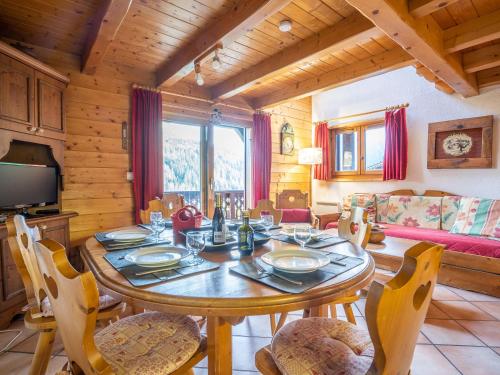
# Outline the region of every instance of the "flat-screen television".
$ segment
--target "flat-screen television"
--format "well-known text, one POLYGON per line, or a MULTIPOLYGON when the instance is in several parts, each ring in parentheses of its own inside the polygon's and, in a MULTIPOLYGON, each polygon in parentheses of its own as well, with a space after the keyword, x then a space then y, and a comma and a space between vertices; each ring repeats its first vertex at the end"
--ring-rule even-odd
POLYGON ((0 207, 5 208, 13 208, 17 206, 27 205, 32 206, 57 203, 58 199, 58 175, 55 167, 0 162, 0 207))

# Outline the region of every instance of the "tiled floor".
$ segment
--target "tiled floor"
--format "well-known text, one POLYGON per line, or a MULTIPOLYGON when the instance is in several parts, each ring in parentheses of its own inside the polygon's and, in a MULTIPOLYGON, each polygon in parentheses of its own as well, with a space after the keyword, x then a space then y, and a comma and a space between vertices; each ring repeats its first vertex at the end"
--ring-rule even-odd
MULTIPOLYGON (((434 292, 432 304, 417 344, 412 371, 412 375, 452 375, 456 374, 473 375, 491 375, 500 374, 500 299, 472 292, 439 285, 434 292)), ((254 363, 254 355, 257 350, 270 343, 271 337, 268 316, 256 316, 247 319, 233 329, 233 366, 235 375, 245 375, 256 374, 254 363)), ((10 328, 22 328, 23 332, 16 345, 8 352, 0 356, 0 374, 27 374, 36 341, 34 333, 24 328, 22 320, 16 320, 10 328)), ((62 367, 66 360, 61 342, 57 340, 54 346, 54 355, 49 365, 48 374, 53 374, 62 367)), ((367 327, 363 316, 365 300, 359 300, 354 309, 359 326, 367 327)), ((196 374, 207 374, 206 359, 196 369, 196 374)), ((9 334, 0 334, 0 347, 10 340, 9 334)), ((301 318, 299 312, 289 315, 289 320, 301 318)), ((338 308, 338 318, 343 319, 343 310, 338 308)))

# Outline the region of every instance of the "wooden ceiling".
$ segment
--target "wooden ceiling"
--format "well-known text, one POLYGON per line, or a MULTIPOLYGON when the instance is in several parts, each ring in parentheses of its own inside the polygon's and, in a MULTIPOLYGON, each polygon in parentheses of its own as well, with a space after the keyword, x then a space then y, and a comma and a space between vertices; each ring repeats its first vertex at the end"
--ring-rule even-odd
POLYGON ((465 96, 477 95, 478 88, 500 83, 500 0, 335 0, 105 0, 1 0, 0 5, 0 36, 81 56, 83 72, 91 75, 99 64, 111 64, 131 67, 135 70, 155 74, 158 85, 172 91, 181 86, 196 85, 193 62, 219 41, 225 46, 219 53, 224 65, 219 72, 211 68, 212 53, 201 60, 201 69, 205 84, 200 92, 209 99, 218 100, 240 95, 257 109, 310 94, 405 65, 413 64, 429 72, 424 77, 434 77, 433 81, 465 96), (284 19, 292 20, 293 28, 289 33, 279 32, 278 25, 284 19))

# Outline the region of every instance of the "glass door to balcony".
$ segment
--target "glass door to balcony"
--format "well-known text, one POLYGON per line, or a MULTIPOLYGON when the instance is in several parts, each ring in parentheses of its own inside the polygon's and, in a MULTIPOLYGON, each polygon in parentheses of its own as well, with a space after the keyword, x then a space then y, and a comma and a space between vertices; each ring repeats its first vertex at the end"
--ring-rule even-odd
POLYGON ((204 164, 203 155, 203 128, 198 126, 163 122, 163 148, 164 170, 164 191, 168 193, 172 192, 182 194, 186 204, 190 204, 203 211, 203 195, 202 184, 203 172, 202 165, 204 164))

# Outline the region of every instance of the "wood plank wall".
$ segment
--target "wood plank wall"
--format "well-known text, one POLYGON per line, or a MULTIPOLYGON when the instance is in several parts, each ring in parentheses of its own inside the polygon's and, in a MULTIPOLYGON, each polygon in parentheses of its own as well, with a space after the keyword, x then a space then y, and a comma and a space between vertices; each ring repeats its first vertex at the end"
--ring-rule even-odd
MULTIPOLYGON (((154 77, 150 74, 122 66, 102 64, 95 75, 91 76, 80 73, 80 61, 78 56, 43 48, 30 44, 40 60, 69 76, 71 80, 66 92, 67 139, 65 154, 65 170, 62 210, 77 211, 79 216, 71 220, 71 244, 76 245, 97 231, 133 224, 133 199, 132 184, 126 180, 126 174, 130 167, 130 160, 128 152, 122 149, 121 128, 123 121, 130 122, 130 102, 131 86, 133 82, 152 86, 154 77)), ((305 191, 309 190, 310 180, 309 167, 297 165, 297 156, 284 156, 279 154, 279 134, 283 118, 287 119, 295 129, 296 148, 310 146, 311 132, 311 99, 304 99, 270 109, 273 113, 272 120, 273 154, 271 196, 273 200, 277 189, 297 188, 305 191)), ((212 107, 207 103, 164 94, 164 118, 172 120, 190 121, 201 123, 208 121, 212 107)), ((224 106, 219 106, 228 122, 237 123, 243 126, 251 126, 251 113, 224 106)))
POLYGON ((275 201, 276 192, 280 192, 286 189, 299 189, 304 192, 309 192, 310 197, 311 178, 310 167, 305 165, 298 165, 298 150, 305 147, 311 147, 312 133, 312 108, 311 97, 282 104, 278 106, 270 108, 266 110, 272 113, 272 138, 273 144, 272 173, 270 195, 271 200, 275 201), (280 155, 280 131, 284 120, 288 121, 294 129, 295 137, 295 150, 294 155, 280 155))

